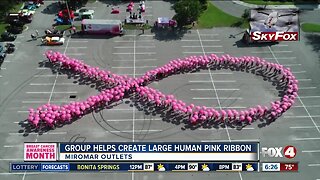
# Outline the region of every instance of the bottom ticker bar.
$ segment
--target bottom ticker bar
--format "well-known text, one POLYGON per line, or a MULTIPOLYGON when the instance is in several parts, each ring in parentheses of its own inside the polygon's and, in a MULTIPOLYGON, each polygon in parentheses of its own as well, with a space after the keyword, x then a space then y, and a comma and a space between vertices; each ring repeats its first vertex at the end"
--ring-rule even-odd
POLYGON ((50 172, 99 172, 107 171, 108 172, 117 172, 121 171, 126 172, 130 171, 143 172, 150 172, 154 171, 163 172, 198 172, 196 171, 209 172, 215 171, 220 172, 234 172, 245 171, 252 172, 259 171, 259 165, 257 162, 251 163, 219 163, 213 163, 211 162, 205 163, 149 163, 151 162, 145 163, 54 163, 50 162, 42 163, 30 163, 21 162, 17 163, 10 163, 10 172, 23 172, 25 171, 50 172))

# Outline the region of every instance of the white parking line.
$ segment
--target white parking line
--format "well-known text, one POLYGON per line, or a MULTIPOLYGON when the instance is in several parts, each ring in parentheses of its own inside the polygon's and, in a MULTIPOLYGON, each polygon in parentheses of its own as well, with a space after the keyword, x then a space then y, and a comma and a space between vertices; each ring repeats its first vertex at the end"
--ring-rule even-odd
POLYGON ((220 34, 200 34, 200 36, 218 36, 220 34))
POLYGON ((38 67, 35 69, 42 70, 50 69, 52 68, 44 67, 38 67))
POLYGON ((29 113, 29 111, 17 111, 17 113, 29 113))
MULTIPOLYGON (((111 131, 107 131, 105 132, 118 133, 132 133, 133 131, 133 130, 122 130, 124 131, 118 130, 115 130, 111 131)), ((136 130, 138 129, 134 130, 134 131, 135 132, 139 132, 137 133, 142 132, 160 132, 164 130, 152 130, 154 129, 146 130, 136 130)))
POLYGON ((306 73, 306 71, 295 71, 297 72, 293 72, 291 73, 298 74, 306 73))
MULTIPOLYGON (((117 46, 113 48, 120 49, 133 49, 133 47, 131 46, 117 46)), ((155 48, 155 46, 137 46, 134 48, 155 48)))
MULTIPOLYGON (((107 122, 123 122, 130 121, 131 123, 132 119, 109 119, 111 120, 107 120, 107 122)), ((162 119, 160 118, 156 118, 152 119, 135 119, 135 121, 162 121, 162 119)))
MULTIPOLYGON (((154 68, 157 66, 137 66, 134 68, 154 68)), ((113 68, 121 68, 119 69, 123 68, 127 69, 130 68, 130 69, 134 67, 124 67, 118 66, 120 67, 110 67, 113 68)))
MULTIPOLYGON (((54 77, 57 75, 53 74, 48 74, 44 75, 34 75, 34 77, 54 77)), ((68 77, 68 75, 62 74, 60 75, 58 76, 60 77, 68 77)), ((78 76, 80 75, 75 75, 78 76)))
MULTIPOLYGON (((217 97, 194 97, 191 99, 198 100, 207 100, 218 99, 217 97)), ((244 99, 241 97, 220 97, 218 98, 224 100, 231 100, 244 99)))
MULTIPOLYGON (((295 59, 298 57, 279 57, 279 58, 275 58, 277 59, 295 59)), ((262 58, 266 60, 271 60, 276 59, 273 57, 269 58, 262 58)))
MULTIPOLYGON (((203 54, 203 52, 182 52, 185 54, 203 54)), ((204 52, 207 54, 222 54, 225 52, 220 52, 216 51, 218 52, 204 52)))
POLYGON ((319 153, 320 151, 320 150, 302 150, 303 153, 319 153))
MULTIPOLYGON (((211 46, 202 46, 204 47, 208 47, 212 48, 223 47, 222 45, 213 45, 211 46)), ((195 48, 202 47, 198 45, 196 46, 183 46, 181 47, 190 48, 195 48)))
MULTIPOLYGON (((49 102, 45 100, 41 101, 39 100, 40 101, 25 100, 27 101, 22 101, 23 104, 30 104, 35 103, 33 104, 42 103, 47 103, 49 102)), ((66 101, 68 100, 58 100, 56 101, 52 101, 50 102, 63 103, 67 103, 72 102, 70 100, 66 101)))
POLYGON ((74 56, 82 56, 86 54, 84 53, 66 53, 67 55, 74 56))
POLYGON ((6 67, 1 67, 0 69, 2 70, 6 70, 6 67))
POLYGON ((314 89, 317 89, 317 87, 299 87, 299 90, 314 89))
MULTIPOLYGON (((306 115, 308 116, 282 116, 285 118, 310 118, 310 116, 306 115)), ((320 115, 311 115, 311 117, 320 117, 320 115)))
MULTIPOLYGON (((35 86, 50 86, 54 84, 52 83, 31 83, 28 85, 35 86)), ((78 85, 75 83, 56 83, 56 85, 69 85, 67 86, 72 85, 78 85)))
POLYGON ((294 108, 301 108, 305 107, 314 108, 320 108, 320 105, 310 105, 304 106, 300 105, 291 106, 294 108))
MULTIPOLYGON (((191 83, 213 83, 211 82, 213 81, 205 80, 192 80, 188 82, 191 83)), ((216 82, 219 83, 233 83, 237 81, 233 80, 214 80, 213 82, 216 83, 216 82)))
POLYGON ((298 138, 292 139, 296 141, 301 141, 314 140, 320 140, 320 137, 316 138, 298 138))
POLYGON ((293 126, 289 128, 292 129, 311 129, 315 128, 320 127, 320 126, 314 127, 316 126, 293 126))
POLYGON ((311 79, 296 79, 299 81, 311 81, 311 79))
POLYGON ((308 164, 308 166, 312 167, 316 166, 320 166, 320 164, 308 164))
MULTIPOLYGON (((111 54, 118 55, 133 55, 135 53, 132 52, 127 52, 121 53, 123 52, 119 53, 113 53, 111 54)), ((141 55, 148 54, 156 54, 156 52, 142 52, 138 53, 136 52, 135 54, 141 55)))
POLYGON ((300 96, 300 98, 320 98, 320 96, 300 96))
MULTIPOLYGON (((193 40, 183 39, 180 41, 187 42, 199 42, 199 40, 193 40)), ((202 40, 202 42, 215 42, 220 41, 222 40, 202 40)))
POLYGON ((5 145, 2 147, 7 148, 12 148, 19 147, 23 147, 23 145, 21 144, 19 145, 5 145))
MULTIPOLYGON (((135 41, 131 40, 116 40, 113 42, 120 43, 132 43, 135 41)), ((153 42, 156 40, 138 40, 135 42, 153 42)))
MULTIPOLYGON (((192 91, 208 91, 215 90, 211 88, 212 89, 209 88, 207 89, 189 89, 192 91)), ((216 89, 218 91, 237 91, 241 89, 239 89, 216 89)))
MULTIPOLYGON (((240 106, 223 106, 220 108, 225 109, 245 109, 248 107, 240 106)), ((211 107, 214 108, 216 107, 211 107)))
MULTIPOLYGON (((157 59, 136 59, 135 61, 138 62, 139 61, 157 61, 157 59)), ((134 61, 133 59, 123 59, 119 60, 112 60, 115 61, 130 61, 128 62, 133 61, 134 61)))
POLYGON ((105 109, 108 111, 131 111, 133 109, 119 109, 114 108, 110 109, 105 109))
POLYGON ((25 92, 28 94, 48 94, 52 93, 57 94, 75 94, 78 92, 76 91, 68 91, 70 92, 67 91, 65 92, 25 92))
MULTIPOLYGON (((253 130, 256 128, 252 127, 243 127, 245 128, 241 128, 241 130, 253 130)), ((197 130, 204 131, 208 131, 217 130, 215 129, 210 129, 200 128, 197 130)), ((229 128, 229 130, 237 130, 239 129, 233 128, 229 128)))
POLYGON ((301 64, 281 64, 284 66, 289 66, 287 67, 296 66, 301 66, 301 64))
MULTIPOLYGON (((231 75, 234 73, 230 72, 213 72, 210 74, 215 75, 231 75)), ((188 73, 188 74, 201 75, 209 75, 209 72, 196 72, 192 73, 188 73)))

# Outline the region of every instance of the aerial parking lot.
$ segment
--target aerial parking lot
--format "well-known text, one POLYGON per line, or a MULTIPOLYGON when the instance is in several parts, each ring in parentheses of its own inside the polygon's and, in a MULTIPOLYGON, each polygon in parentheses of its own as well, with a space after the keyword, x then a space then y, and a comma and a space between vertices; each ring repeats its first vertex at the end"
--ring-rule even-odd
MULTIPOLYGON (((315 180, 320 178, 317 172, 320 166, 320 110, 319 49, 319 45, 309 37, 319 38, 319 34, 300 33, 300 41, 245 45, 241 40, 244 29, 231 27, 223 27, 208 29, 192 28, 176 33, 151 32, 150 28, 143 32, 139 29, 126 30, 124 35, 104 38, 98 35, 71 35, 69 31, 64 33, 65 43, 60 46, 42 46, 40 37, 33 41, 30 36, 36 29, 41 34, 54 23, 55 13, 45 11, 47 6, 54 10, 53 1, 45 1, 34 16, 33 21, 23 33, 18 35, 15 41, 16 51, 6 57, 1 66, 0 77, 1 86, 0 99, 0 179, 16 180, 65 179, 151 180, 156 179, 238 179, 242 180, 261 179, 290 179, 294 180, 307 179, 315 180), (214 54, 220 56, 226 54, 233 56, 256 56, 290 69, 299 82, 299 92, 293 106, 274 122, 256 121, 249 125, 241 126, 221 124, 217 126, 191 126, 184 122, 178 122, 162 113, 146 109, 133 98, 125 98, 97 112, 90 113, 70 124, 43 132, 28 132, 26 128, 29 107, 36 108, 47 103, 62 105, 77 101, 82 101, 101 91, 96 84, 51 65, 44 53, 49 50, 57 51, 92 66, 120 75, 136 78, 142 76, 148 71, 164 65, 175 59, 180 59, 190 56, 200 56, 214 54), (27 172, 23 173, 9 173, 9 163, 15 161, 23 161, 23 142, 29 142, 235 142, 259 141, 261 146, 269 147, 291 145, 299 149, 294 161, 299 163, 299 173, 248 173, 244 172, 230 173, 145 173, 141 172, 123 173, 52 173, 27 172)), ((187 103, 219 109, 235 109, 240 111, 258 105, 268 106, 271 102, 280 98, 280 90, 271 82, 250 72, 218 68, 170 76, 147 85, 167 95, 172 94, 178 99, 187 103)), ((114 1, 97 1, 87 4, 85 8, 94 10, 94 19, 115 19, 123 21, 128 15, 126 11, 127 2, 114 4, 114 1), (112 7, 120 9, 120 14, 111 14, 112 7)), ((172 3, 164 1, 145 1, 146 11, 144 15, 151 25, 161 16, 173 17, 175 13, 170 8, 172 3)), ((275 157, 272 162, 280 162, 285 160, 275 157)), ((261 161, 272 161, 261 156, 261 161)))

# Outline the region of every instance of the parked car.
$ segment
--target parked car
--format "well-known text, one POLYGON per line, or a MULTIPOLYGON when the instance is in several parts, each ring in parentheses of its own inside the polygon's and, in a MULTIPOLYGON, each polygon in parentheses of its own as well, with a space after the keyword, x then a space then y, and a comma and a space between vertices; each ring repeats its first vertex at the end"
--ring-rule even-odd
POLYGON ((0 63, 2 63, 6 56, 6 51, 3 45, 4 44, 0 44, 0 63))
POLYGON ((31 1, 29 2, 25 2, 23 8, 22 6, 21 10, 28 10, 35 11, 37 7, 36 4, 31 1))
POLYGON ((21 20, 20 21, 20 17, 19 19, 14 19, 8 23, 12 26, 14 26, 23 27, 25 24, 26 23, 21 20))
POLYGON ((42 39, 43 44, 46 45, 63 45, 65 40, 63 37, 57 37, 59 36, 52 37, 46 36, 46 37, 42 39))
POLYGON ((7 28, 7 32, 14 34, 21 34, 23 31, 23 26, 15 26, 11 25, 7 28))
POLYGON ((14 41, 17 37, 17 35, 12 34, 8 32, 5 32, 1 34, 1 37, 2 41, 14 41))
POLYGON ((79 19, 93 19, 94 10, 84 9, 80 9, 76 11, 75 10, 74 15, 79 17, 79 19))

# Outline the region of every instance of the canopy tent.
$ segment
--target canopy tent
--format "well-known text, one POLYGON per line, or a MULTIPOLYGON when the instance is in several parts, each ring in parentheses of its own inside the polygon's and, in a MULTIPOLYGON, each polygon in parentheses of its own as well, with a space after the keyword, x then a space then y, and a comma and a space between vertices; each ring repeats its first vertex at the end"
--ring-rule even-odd
POLYGON ((176 25, 176 21, 171 19, 167 17, 158 17, 156 23, 157 27, 163 27, 174 26, 176 25))

